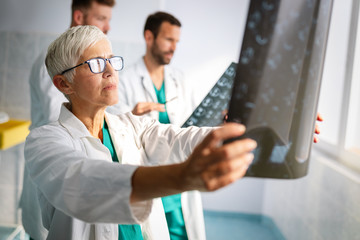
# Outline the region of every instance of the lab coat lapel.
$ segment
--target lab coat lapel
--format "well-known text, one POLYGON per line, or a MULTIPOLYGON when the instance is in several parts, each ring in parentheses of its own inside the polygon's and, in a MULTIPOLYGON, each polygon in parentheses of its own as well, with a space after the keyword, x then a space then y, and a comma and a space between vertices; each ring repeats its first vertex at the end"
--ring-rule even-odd
POLYGON ((91 137, 90 133, 85 126, 69 109, 72 106, 68 103, 63 103, 59 117, 59 123, 68 130, 70 135, 74 138, 91 137))
MULTIPOLYGON (((145 92, 146 93, 144 93, 148 102, 158 102, 157 99, 153 83, 145 64, 143 58, 141 58, 138 67, 139 65, 139 70, 141 78, 141 83, 145 92)), ((155 111, 153 111, 149 113, 149 115, 151 118, 158 119, 159 114, 155 111)))
POLYGON ((177 83, 177 80, 173 75, 170 69, 166 67, 164 69, 165 87, 166 101, 170 100, 176 97, 178 97, 179 93, 178 92, 178 87, 179 83, 177 83))
POLYGON ((141 78, 142 83, 145 93, 147 96, 148 101, 157 102, 157 99, 156 94, 154 88, 154 86, 148 71, 145 65, 143 58, 142 57, 140 64, 139 62, 139 67, 141 78))
POLYGON ((119 118, 119 116, 113 115, 109 113, 106 113, 106 119, 109 129, 109 130, 114 146, 116 152, 120 163, 122 164, 143 165, 146 159, 146 156, 144 150, 141 146, 140 139, 136 138, 131 132, 131 127, 124 124, 119 118))
POLYGON ((74 144, 79 144, 81 141, 79 148, 83 149, 88 156, 96 156, 107 161, 112 161, 111 155, 108 149, 103 145, 99 139, 93 137, 85 126, 68 108, 70 108, 70 103, 64 103, 61 108, 61 111, 59 117, 59 122, 63 127, 67 129, 69 133, 74 139, 79 140, 74 142, 74 144))
POLYGON ((169 68, 165 67, 164 71, 165 81, 165 89, 166 101, 172 100, 166 104, 166 109, 171 123, 176 123, 176 111, 180 109, 179 102, 180 93, 178 88, 179 84, 173 74, 169 68))
POLYGON ((123 159, 122 161, 123 149, 127 147, 125 145, 127 141, 126 140, 126 132, 125 128, 120 121, 116 121, 116 116, 110 114, 106 112, 105 113, 106 119, 109 129, 110 134, 119 162, 120 163, 124 164, 123 159))

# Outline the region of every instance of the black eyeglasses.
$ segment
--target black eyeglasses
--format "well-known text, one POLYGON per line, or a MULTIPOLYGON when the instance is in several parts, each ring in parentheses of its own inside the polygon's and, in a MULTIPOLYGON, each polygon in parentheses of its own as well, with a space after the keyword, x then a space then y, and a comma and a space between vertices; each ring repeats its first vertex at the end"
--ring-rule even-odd
POLYGON ((114 56, 110 58, 104 58, 98 57, 91 59, 88 60, 80 64, 68 69, 64 70, 61 74, 62 75, 67 72, 69 71, 85 64, 88 64, 89 67, 91 72, 97 74, 97 73, 101 73, 105 71, 106 63, 106 61, 110 61, 109 62, 116 71, 118 71, 122 70, 124 66, 124 62, 122 57, 120 56, 114 56))

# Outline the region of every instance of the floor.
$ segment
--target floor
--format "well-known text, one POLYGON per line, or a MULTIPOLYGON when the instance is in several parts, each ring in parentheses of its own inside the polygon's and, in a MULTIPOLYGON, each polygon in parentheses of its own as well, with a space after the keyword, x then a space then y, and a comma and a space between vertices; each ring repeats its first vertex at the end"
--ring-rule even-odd
POLYGON ((29 238, 27 238, 22 226, 0 226, 0 240, 26 240, 29 238))
MULTIPOLYGON (((226 212, 218 212, 205 210, 204 213, 206 230, 207 240, 223 240, 221 239, 231 240, 286 240, 285 239, 272 220, 268 217, 260 215, 226 212)), ((14 232, 15 228, 10 228, 0 227, 0 240, 17 240, 24 239, 18 234, 10 236, 12 232, 14 232)), ((28 239, 26 236, 25 239, 28 239)))
POLYGON ((268 217, 260 215, 238 213, 228 212, 204 211, 205 223, 206 230, 207 240, 223 240, 221 239, 232 240, 285 240, 284 236, 281 233, 272 220, 268 217))

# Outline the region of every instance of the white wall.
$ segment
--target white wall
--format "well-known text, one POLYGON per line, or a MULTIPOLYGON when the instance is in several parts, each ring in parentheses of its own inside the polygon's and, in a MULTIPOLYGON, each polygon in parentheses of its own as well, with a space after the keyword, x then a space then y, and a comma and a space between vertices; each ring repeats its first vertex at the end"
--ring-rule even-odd
POLYGON ((14 31, 32 33, 36 32, 47 33, 59 33, 65 30, 70 24, 70 8, 71 0, 54 1, 38 0, 32 0, 28 1, 24 0, 1 0, 2 7, 0 9, 0 31, 14 31))
MULTIPOLYGON (((71 14, 71 6, 72 0, 64 0, 60 1, 52 0, 2 0, 2 8, 0 8, 0 31, 14 31, 26 33, 53 33, 58 34, 63 32, 70 26, 71 14)), ((141 30, 147 14, 158 9, 162 5, 160 0, 136 0, 128 1, 118 0, 113 10, 112 22, 110 36, 119 40, 141 41, 141 30)))

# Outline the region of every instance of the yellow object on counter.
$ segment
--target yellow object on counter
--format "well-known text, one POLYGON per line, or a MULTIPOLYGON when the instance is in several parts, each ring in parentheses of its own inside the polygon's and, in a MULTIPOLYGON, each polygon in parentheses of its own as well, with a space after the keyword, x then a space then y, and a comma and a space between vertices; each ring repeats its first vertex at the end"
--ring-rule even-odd
POLYGON ((31 121, 10 119, 10 120, 4 123, 0 124, 0 149, 3 150, 11 147, 24 141, 29 133, 28 129, 30 125, 31 121))

